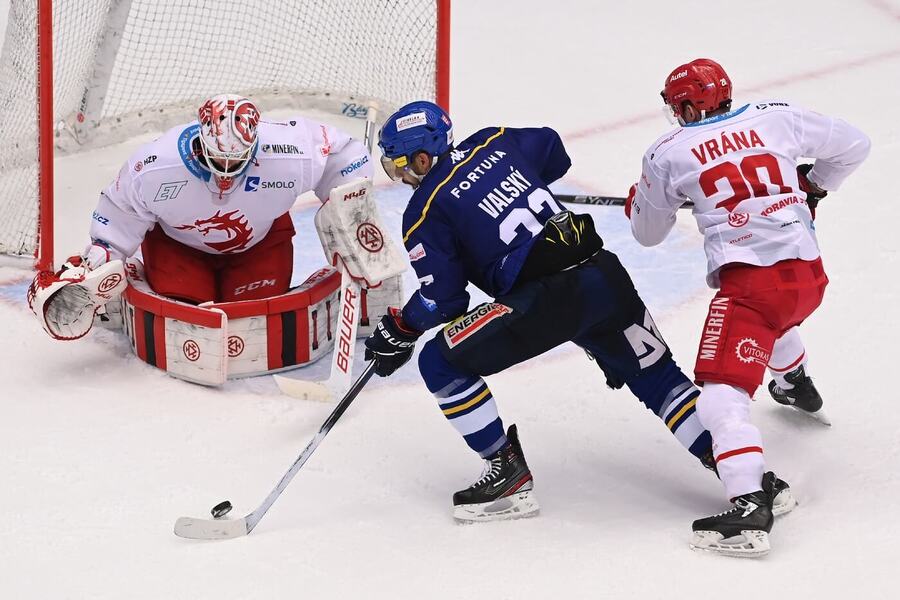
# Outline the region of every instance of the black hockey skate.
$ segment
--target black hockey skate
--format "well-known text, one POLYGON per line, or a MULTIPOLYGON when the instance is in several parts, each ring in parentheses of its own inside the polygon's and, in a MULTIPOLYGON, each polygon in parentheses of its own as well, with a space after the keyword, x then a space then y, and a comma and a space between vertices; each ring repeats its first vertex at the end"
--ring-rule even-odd
POLYGON ((762 490, 737 497, 733 501, 735 507, 720 514, 694 521, 691 547, 730 556, 741 557, 757 557, 767 554, 770 549, 768 535, 774 522, 773 505, 776 478, 773 472, 766 472, 762 480, 762 490))
POLYGON ((800 412, 809 416, 826 425, 831 426, 831 421, 822 410, 823 402, 810 377, 806 375, 805 371, 802 365, 796 369, 785 374, 784 379, 795 387, 787 390, 781 389, 774 380, 769 383, 768 389, 774 400, 780 404, 792 407, 800 412))
POLYGON ((537 515, 540 506, 533 494, 533 479, 527 464, 518 439, 516 425, 511 425, 507 433, 508 443, 496 453, 486 460, 485 470, 480 478, 468 488, 455 493, 453 497, 453 515, 456 520, 462 522, 473 522, 512 519, 537 515))
MULTIPOLYGON (((794 509, 799 503, 793 495, 789 483, 776 477, 773 483, 774 498, 772 510, 773 516, 777 517, 786 514, 794 509)), ((719 476, 712 449, 700 456, 700 461, 703 466, 715 473, 717 477, 719 476)))

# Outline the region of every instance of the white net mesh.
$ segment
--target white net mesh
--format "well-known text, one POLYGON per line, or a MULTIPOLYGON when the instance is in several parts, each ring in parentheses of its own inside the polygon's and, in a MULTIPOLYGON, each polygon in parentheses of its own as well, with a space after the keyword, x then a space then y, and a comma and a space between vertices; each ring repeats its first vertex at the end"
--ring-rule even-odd
MULTIPOLYGON (((354 106, 378 103, 382 116, 411 99, 435 97, 436 0, 138 0, 57 0, 53 1, 55 134, 57 152, 66 153, 107 144, 191 119, 202 98, 225 91, 251 95, 263 110, 284 106, 354 112, 354 106)), ((0 155, 0 253, 29 254, 35 251, 37 210, 36 43, 36 0, 12 0, 0 66, 0 139, 14 147, 0 155)))

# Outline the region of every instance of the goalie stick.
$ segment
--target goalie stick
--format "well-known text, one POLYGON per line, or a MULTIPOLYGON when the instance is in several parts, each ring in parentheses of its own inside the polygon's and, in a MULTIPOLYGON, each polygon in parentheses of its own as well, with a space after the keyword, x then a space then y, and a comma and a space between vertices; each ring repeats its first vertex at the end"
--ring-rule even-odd
POLYGON ((360 311, 360 299, 361 293, 360 284, 353 280, 346 266, 339 258, 342 276, 337 327, 337 338, 334 346, 331 373, 327 380, 320 382, 293 378, 275 374, 274 380, 282 393, 299 399, 327 402, 346 393, 350 386, 360 311))
POLYGON ((318 432, 265 499, 254 511, 239 519, 206 519, 187 517, 179 517, 174 526, 174 534, 182 538, 207 540, 228 539, 247 535, 252 531, 310 457, 324 438, 344 413, 374 373, 374 362, 369 362, 366 368, 325 421, 318 432))
MULTIPOLYGON (((556 199, 564 203, 573 204, 598 205, 615 206, 624 206, 627 198, 620 197, 593 195, 580 195, 558 194, 553 194, 556 199)), ((693 209, 694 205, 693 201, 687 201, 679 208, 686 209, 693 209)))
MULTIPOLYGON (((361 289, 360 284, 351 277, 346 264, 338 257, 338 265, 342 274, 340 307, 338 315, 338 335, 333 352, 331 370, 329 378, 322 382, 297 379, 280 375, 274 375, 274 379, 280 391, 289 396, 307 400, 328 402, 346 393, 350 386, 360 311, 360 300, 361 289)), ((376 114, 378 109, 371 105, 367 108, 364 142, 370 154, 373 150, 376 114)))

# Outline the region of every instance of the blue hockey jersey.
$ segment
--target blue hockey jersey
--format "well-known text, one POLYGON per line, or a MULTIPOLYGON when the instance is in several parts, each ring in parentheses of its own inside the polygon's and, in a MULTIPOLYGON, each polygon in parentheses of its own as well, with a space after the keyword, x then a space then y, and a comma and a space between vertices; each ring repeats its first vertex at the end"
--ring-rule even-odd
POLYGON ((500 128, 484 128, 463 141, 437 162, 415 191, 403 216, 404 243, 421 286, 403 308, 403 319, 409 326, 422 331, 458 317, 467 311, 469 299, 466 287, 469 281, 493 297, 501 296, 512 288, 537 235, 549 217, 562 210, 547 188, 549 184, 563 176, 572 164, 559 136, 550 128, 500 128))

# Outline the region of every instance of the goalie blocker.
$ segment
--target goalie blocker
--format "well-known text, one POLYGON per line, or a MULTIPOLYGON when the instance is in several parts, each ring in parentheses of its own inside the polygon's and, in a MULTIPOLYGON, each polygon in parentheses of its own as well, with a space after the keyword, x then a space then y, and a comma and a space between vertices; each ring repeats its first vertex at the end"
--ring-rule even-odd
MULTIPOLYGON (((197 306, 166 298, 153 292, 144 278, 142 264, 135 258, 125 262, 129 285, 121 299, 123 326, 138 357, 175 377, 205 385, 222 385, 227 379, 261 375, 291 369, 311 363, 330 353, 346 324, 341 322, 339 297, 341 274, 333 268, 323 268, 313 274, 301 285, 285 294, 260 300, 209 304, 197 306)), ((372 288, 360 289, 360 314, 358 335, 367 337, 389 306, 397 306, 402 300, 400 277, 393 277, 372 288)))

